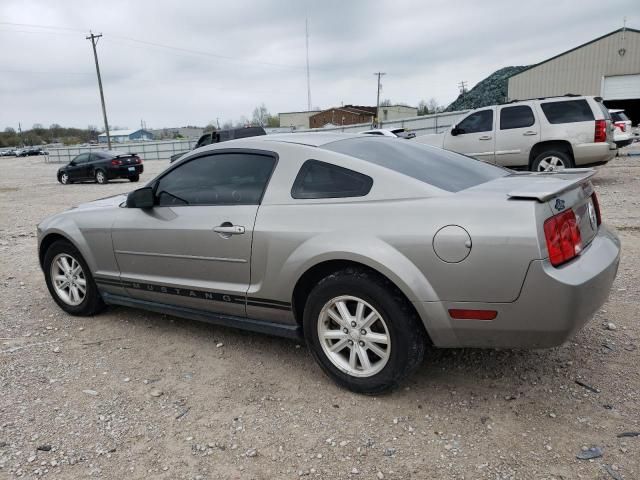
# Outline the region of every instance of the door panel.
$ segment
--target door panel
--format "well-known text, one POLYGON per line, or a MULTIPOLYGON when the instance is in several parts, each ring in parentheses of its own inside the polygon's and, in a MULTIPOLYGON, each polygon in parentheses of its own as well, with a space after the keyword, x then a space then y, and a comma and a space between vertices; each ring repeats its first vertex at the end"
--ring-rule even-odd
POLYGON ((225 205, 221 206, 189 206, 155 207, 151 209, 133 209, 123 208, 113 226, 112 235, 116 259, 129 295, 134 298, 241 316, 245 316, 245 296, 250 280, 250 260, 252 235, 258 205, 225 205), (214 229, 227 224, 244 228, 244 233, 217 233, 214 229))
POLYGON ((531 107, 527 105, 506 105, 498 107, 498 124, 496 130, 495 159, 497 164, 508 167, 519 166, 528 166, 530 150, 540 140, 540 126, 531 107))
POLYGON ((444 145, 445 149, 468 155, 487 162, 493 163, 495 154, 495 137, 494 133, 495 127, 495 107, 477 111, 470 114, 457 124, 457 128, 463 130, 455 136, 450 133, 445 134, 444 145))

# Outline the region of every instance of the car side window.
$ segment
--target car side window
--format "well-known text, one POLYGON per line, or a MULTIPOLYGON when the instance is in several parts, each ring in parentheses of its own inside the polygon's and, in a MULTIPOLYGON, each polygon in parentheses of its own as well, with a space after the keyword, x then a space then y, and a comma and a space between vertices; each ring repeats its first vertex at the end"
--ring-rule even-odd
POLYGON ((291 192, 291 196, 296 199, 340 198, 366 196, 373 186, 373 179, 368 176, 343 167, 315 160, 307 160, 302 166, 294 182, 291 192))
POLYGON ((461 133, 465 134, 485 132, 493 130, 493 110, 483 110, 474 113, 462 120, 457 126, 461 133))
POLYGON ((89 160, 90 153, 84 153, 79 155, 74 159, 74 161, 76 165, 79 164, 87 163, 89 160))
POLYGON ((503 107, 500 112, 500 129, 502 130, 524 128, 534 125, 535 119, 532 109, 528 106, 524 105, 519 106, 503 107))
MULTIPOLYGON (((559 101, 553 102, 541 103, 541 108, 550 124, 555 124, 572 123, 576 122, 593 121, 594 116, 590 106, 586 100, 582 99, 581 100, 559 101)), ((610 117, 606 108, 602 111, 606 118, 610 117)))
POLYGON ((266 154, 242 153, 219 153, 195 158, 182 164, 165 175, 156 183, 155 192, 159 206, 199 205, 256 205, 260 204, 263 194, 276 162, 275 158, 266 154))

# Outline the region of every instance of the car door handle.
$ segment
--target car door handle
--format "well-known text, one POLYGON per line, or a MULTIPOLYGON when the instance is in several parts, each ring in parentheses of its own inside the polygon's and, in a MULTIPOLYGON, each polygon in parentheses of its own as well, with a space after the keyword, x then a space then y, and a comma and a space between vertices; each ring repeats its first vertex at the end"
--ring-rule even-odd
POLYGON ((527 131, 522 134, 525 136, 532 136, 537 135, 537 132, 535 131, 527 131))
POLYGON ((223 224, 212 229, 217 233, 227 235, 236 235, 245 233, 245 227, 243 226, 223 224))
POLYGON ((490 140, 492 137, 488 135, 483 136, 479 137, 479 140, 490 140))

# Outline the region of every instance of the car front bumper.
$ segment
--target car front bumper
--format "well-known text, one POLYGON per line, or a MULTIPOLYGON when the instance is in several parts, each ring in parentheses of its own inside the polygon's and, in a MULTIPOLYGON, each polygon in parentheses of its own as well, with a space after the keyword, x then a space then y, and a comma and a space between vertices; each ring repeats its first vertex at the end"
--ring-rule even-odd
POLYGON ((606 302, 618 269, 621 249, 620 240, 602 224, 597 235, 579 257, 560 267, 553 267, 547 259, 532 261, 530 265, 519 295, 516 301, 509 303, 455 302, 414 302, 415 306, 423 318, 427 319, 426 324, 435 346, 442 347, 484 347, 533 348, 557 346, 567 341, 590 320, 595 312, 606 302), (449 309, 467 309, 494 310, 498 312, 497 317, 489 321, 451 319, 447 313, 449 309))

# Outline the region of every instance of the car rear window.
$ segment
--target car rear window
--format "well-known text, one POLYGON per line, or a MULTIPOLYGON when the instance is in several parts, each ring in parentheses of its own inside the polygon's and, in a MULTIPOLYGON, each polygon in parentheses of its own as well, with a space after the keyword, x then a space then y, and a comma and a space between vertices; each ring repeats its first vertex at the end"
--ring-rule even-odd
POLYGON ((503 107, 500 111, 500 129, 502 130, 524 128, 534 125, 535 120, 531 107, 524 105, 519 106, 503 107))
POLYGON ((319 147, 324 149, 351 156, 389 169, 449 192, 457 192, 481 184, 499 177, 508 175, 507 170, 456 153, 402 139, 384 138, 363 136, 328 143, 319 147))
POLYGON ((629 121, 629 118, 626 116, 624 112, 611 112, 611 119, 616 122, 624 122, 629 121))
MULTIPOLYGON (((595 119, 592 111, 587 101, 583 99, 575 100, 561 101, 541 103, 541 107, 549 123, 554 124, 572 123, 577 122, 592 121, 595 119)), ((604 118, 608 118, 608 114, 604 118)))

